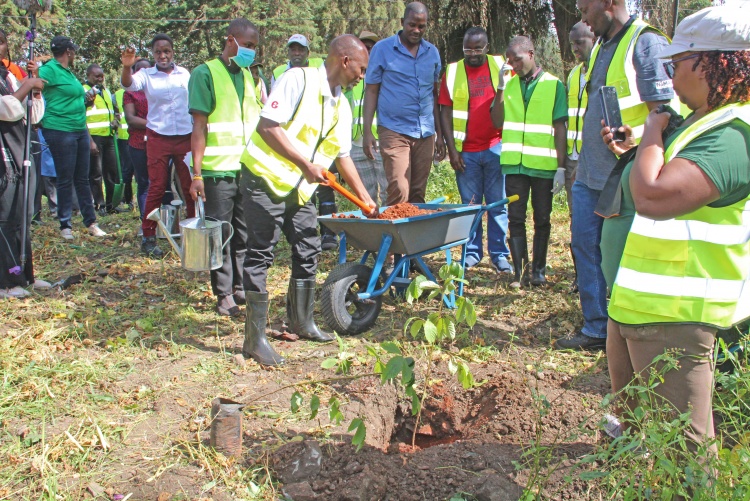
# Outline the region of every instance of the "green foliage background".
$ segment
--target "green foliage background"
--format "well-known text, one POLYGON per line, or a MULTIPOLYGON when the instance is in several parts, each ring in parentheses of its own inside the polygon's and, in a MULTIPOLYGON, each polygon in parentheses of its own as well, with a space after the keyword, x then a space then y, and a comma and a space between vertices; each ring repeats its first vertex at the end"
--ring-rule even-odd
MULTIPOLYGON (((261 30, 261 46, 257 55, 266 65, 266 73, 286 60, 286 41, 292 33, 302 33, 310 39, 312 56, 323 56, 331 39, 342 33, 358 33, 365 28, 383 37, 390 36, 400 29, 400 21, 406 1, 400 0, 241 0, 56 0, 52 11, 40 16, 37 50, 40 57, 49 57, 49 41, 54 35, 67 34, 80 46, 78 72, 82 74, 87 63, 98 62, 104 69, 111 87, 116 81, 121 50, 127 46, 136 48, 144 58, 148 56, 148 45, 155 32, 166 32, 175 39, 176 62, 191 69, 221 52, 227 20, 243 16, 256 23, 261 30)), ((575 0, 424 0, 431 14, 426 38, 438 46, 444 61, 460 60, 463 34, 469 26, 480 25, 488 29, 491 53, 503 53, 509 39, 518 34, 530 35, 537 45, 537 57, 547 70, 561 77, 575 64, 568 43, 568 31, 580 19, 575 0)), ((0 0, 0 17, 3 27, 8 33, 13 58, 19 60, 27 50, 24 35, 28 27, 28 21, 11 0, 0 0)), ((653 24, 664 27, 671 26, 671 0, 637 0, 634 5, 653 24)), ((682 0, 681 16, 710 4, 711 0, 682 0)))

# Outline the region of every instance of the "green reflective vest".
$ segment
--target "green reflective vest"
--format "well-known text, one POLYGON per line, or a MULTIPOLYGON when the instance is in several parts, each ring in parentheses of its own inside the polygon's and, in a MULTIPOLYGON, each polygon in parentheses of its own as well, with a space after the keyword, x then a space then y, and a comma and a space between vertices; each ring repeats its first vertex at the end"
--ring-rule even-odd
POLYGON ((555 171, 558 165, 554 139, 553 114, 558 78, 543 71, 535 86, 527 108, 525 105, 518 75, 513 76, 507 84, 504 96, 505 118, 503 126, 503 143, 501 155, 501 165, 522 165, 531 169, 555 171))
MULTIPOLYGON (((716 208, 704 206, 688 214, 664 221, 655 221, 636 214, 629 233, 609 304, 609 316, 618 323, 633 325, 672 323, 696 323, 726 329, 750 317, 750 195, 731 206, 716 208)), ((664 159, 668 163, 689 143, 706 132, 739 118, 750 128, 750 104, 732 104, 711 112, 684 130, 665 152, 664 159)))
MULTIPOLYGON (((354 141, 359 139, 363 134, 363 105, 365 90, 365 83, 363 78, 352 90, 352 113, 353 117, 352 134, 352 140, 354 141)), ((377 129, 377 114, 374 113, 371 129, 376 140, 378 138, 377 129)))
POLYGON ((128 131, 128 125, 125 116, 123 101, 125 91, 124 89, 120 89, 115 92, 115 101, 119 110, 120 116, 120 123, 117 134, 118 139, 123 140, 128 140, 129 136, 128 131))
MULTIPOLYGON (((462 144, 466 137, 466 132, 468 120, 469 102, 469 91, 468 80, 464 60, 457 61, 459 62, 449 64, 445 72, 446 84, 450 97, 453 102, 452 121, 454 142, 457 150, 462 152, 462 144)), ((494 56, 488 55, 487 60, 489 67, 493 89, 497 88, 499 81, 499 74, 504 64, 504 59, 500 56, 494 56)), ((505 77, 510 79, 510 70, 505 77)))
MULTIPOLYGON (((285 63, 276 67, 273 71, 274 80, 278 80, 283 73, 288 69, 288 63, 285 63)), ((309 58, 308 61, 307 67, 316 68, 321 67, 324 63, 324 59, 320 58, 309 58)))
MULTIPOLYGON (((320 72, 317 68, 306 67, 302 69, 304 73, 305 85, 302 96, 292 119, 281 127, 292 146, 312 163, 328 168, 332 165, 340 150, 340 142, 335 133, 341 104, 345 99, 342 95, 338 102, 330 129, 323 131, 323 99, 320 72)), ((299 168, 293 163, 279 154, 266 144, 256 130, 242 155, 242 164, 251 172, 264 180, 271 191, 280 198, 288 196, 296 189, 298 190, 298 203, 303 206, 311 197, 319 185, 306 182, 299 168)))
MULTIPOLYGON (((638 37, 647 29, 652 30, 666 37, 663 33, 640 19, 635 19, 619 42, 607 72, 606 85, 615 87, 617 92, 619 105, 623 124, 629 125, 632 129, 636 143, 640 142, 643 134, 644 124, 649 111, 647 106, 641 99, 637 89, 636 72, 633 62, 633 56, 638 37)), ((589 68, 585 80, 589 82, 601 44, 600 38, 594 46, 590 58, 589 68)), ((680 110, 680 102, 676 96, 669 105, 676 111, 680 110)))
POLYGON ((588 102, 588 97, 585 85, 581 87, 580 82, 583 62, 574 68, 569 74, 567 83, 568 93, 568 114, 567 137, 567 152, 569 156, 574 153, 574 143, 576 153, 581 153, 582 138, 583 118, 588 102))
POLYGON ((255 129, 259 118, 260 107, 256 98, 254 81, 250 72, 246 69, 240 70, 244 79, 244 98, 241 106, 235 86, 223 62, 218 58, 205 63, 211 74, 215 97, 215 107, 212 113, 208 116, 207 127, 206 146, 201 168, 202 171, 240 171, 240 161, 248 140, 255 129))
MULTIPOLYGON (((92 136, 112 136, 111 122, 115 119, 114 110, 114 106, 110 92, 104 88, 101 94, 96 94, 93 105, 87 108, 86 113, 86 119, 88 130, 92 136)), ((88 84, 83 84, 84 91, 88 92, 91 88, 88 84)))

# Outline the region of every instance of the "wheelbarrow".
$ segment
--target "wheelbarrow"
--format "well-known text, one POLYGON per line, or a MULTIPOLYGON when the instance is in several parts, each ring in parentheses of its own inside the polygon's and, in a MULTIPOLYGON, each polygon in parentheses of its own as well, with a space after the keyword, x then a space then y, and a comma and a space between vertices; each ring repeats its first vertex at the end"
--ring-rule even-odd
MULTIPOLYGON (((445 250, 447 264, 452 262, 451 248, 461 246, 460 266, 465 267, 467 245, 479 225, 485 212, 518 199, 517 194, 497 202, 487 205, 442 204, 439 200, 424 204, 415 204, 418 208, 436 211, 430 214, 392 220, 368 219, 359 211, 340 213, 333 216, 319 216, 318 221, 340 237, 338 264, 329 274, 324 284, 321 295, 322 314, 329 327, 340 334, 354 335, 365 331, 373 326, 381 310, 383 294, 394 288, 401 293, 411 282, 409 276, 410 264, 414 263, 421 273, 430 280, 436 281, 434 275, 422 258, 427 255, 445 250), (347 262, 347 245, 355 249, 365 251, 359 261, 347 262), (385 264, 389 254, 394 254, 394 267, 386 271, 385 264), (372 255, 375 264, 370 268, 366 263, 372 255)), ((449 308, 455 308, 455 293, 443 299, 449 308)), ((459 283, 456 291, 459 296, 463 295, 463 284, 459 283)))

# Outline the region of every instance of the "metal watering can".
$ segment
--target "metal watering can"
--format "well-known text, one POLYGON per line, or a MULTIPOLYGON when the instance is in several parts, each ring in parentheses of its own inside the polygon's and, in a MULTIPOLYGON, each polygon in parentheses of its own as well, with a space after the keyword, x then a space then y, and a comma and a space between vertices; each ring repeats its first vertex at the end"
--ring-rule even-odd
POLYGON ((182 267, 189 271, 207 271, 220 268, 223 263, 223 250, 230 242, 234 232, 233 226, 229 222, 216 220, 205 216, 203 201, 199 196, 196 206, 197 217, 187 219, 179 223, 181 236, 182 248, 179 247, 162 220, 159 208, 155 209, 147 216, 149 220, 157 222, 175 251, 181 258, 182 267), (230 229, 230 235, 222 245, 222 227, 226 223, 230 229))
MULTIPOLYGON (((160 217, 161 221, 168 230, 170 235, 175 238, 180 238, 180 230, 181 214, 182 200, 176 199, 169 204, 162 204, 160 212, 160 217)), ((161 225, 157 228, 157 232, 156 236, 161 239, 166 239, 168 234, 161 230, 163 229, 161 225)))

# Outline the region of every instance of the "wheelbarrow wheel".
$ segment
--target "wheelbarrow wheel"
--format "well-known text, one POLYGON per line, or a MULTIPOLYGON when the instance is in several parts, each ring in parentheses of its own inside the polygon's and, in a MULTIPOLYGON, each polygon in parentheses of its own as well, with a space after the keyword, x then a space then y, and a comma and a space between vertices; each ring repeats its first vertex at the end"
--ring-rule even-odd
MULTIPOLYGON (((353 335, 361 333, 373 326, 380 312, 383 298, 379 296, 364 300, 357 299, 358 293, 366 290, 372 271, 370 267, 354 262, 339 265, 332 270, 324 284, 321 295, 322 314, 329 327, 341 335, 353 335)), ((377 288, 382 287, 382 282, 378 278, 377 288)))

